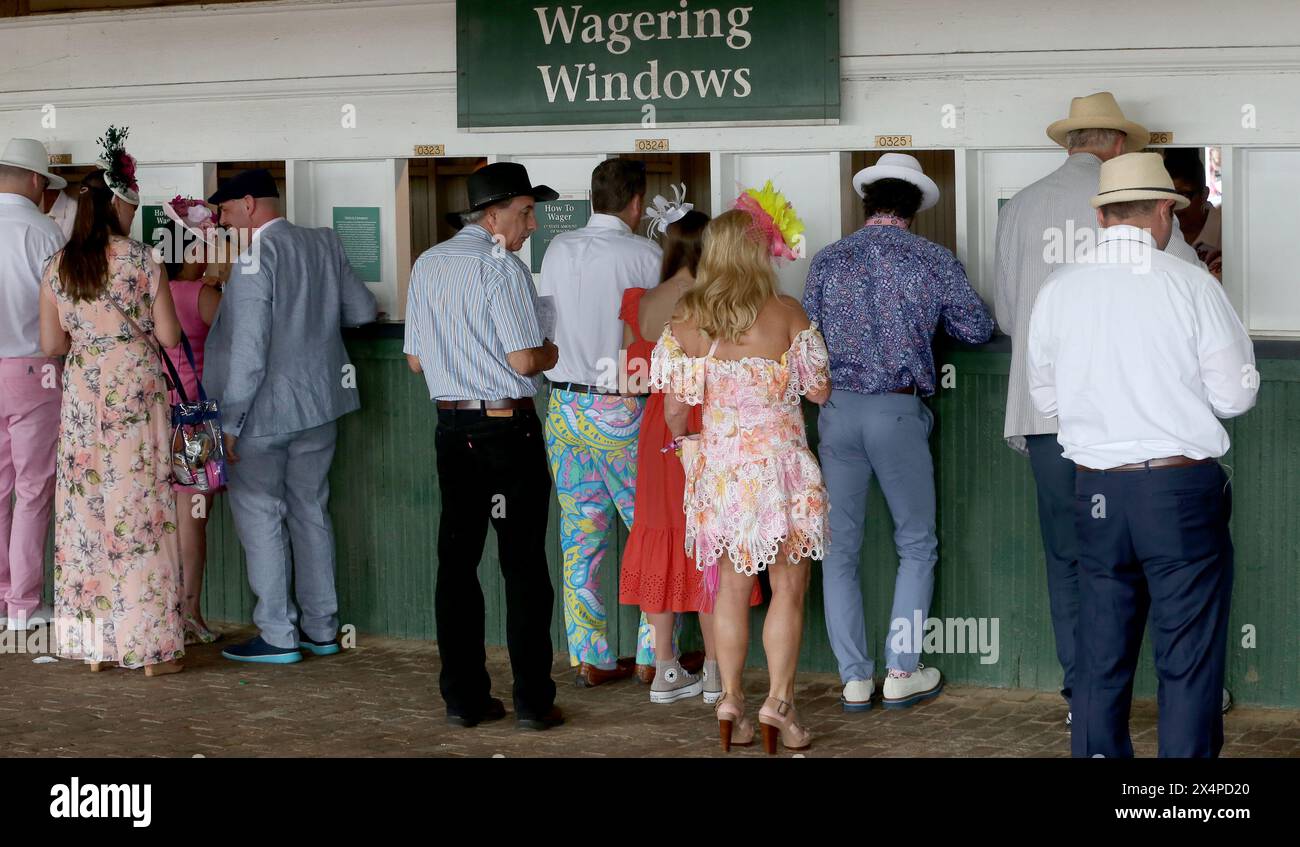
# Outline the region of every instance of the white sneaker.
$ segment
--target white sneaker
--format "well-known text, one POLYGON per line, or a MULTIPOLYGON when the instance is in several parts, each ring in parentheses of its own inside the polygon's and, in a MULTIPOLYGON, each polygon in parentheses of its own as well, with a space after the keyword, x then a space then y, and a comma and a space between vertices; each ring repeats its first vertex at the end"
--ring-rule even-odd
POLYGON ((47 605, 42 605, 28 613, 21 613, 16 616, 7 616, 7 629, 19 631, 27 631, 52 622, 54 614, 52 607, 47 605))
POLYGON ((871 701, 875 690, 874 681, 870 679, 865 680, 855 679, 845 684, 840 700, 844 711, 849 713, 866 711, 870 710, 872 705, 871 701))
POLYGON ((942 690, 943 684, 940 672, 936 669, 926 667, 922 664, 918 664, 917 670, 906 677, 886 676, 883 688, 883 704, 886 709, 896 709, 907 708, 937 696, 942 690))
POLYGON ((1221 713, 1225 714, 1233 707, 1233 699, 1229 690, 1224 687, 1222 691, 1221 708, 1221 713))

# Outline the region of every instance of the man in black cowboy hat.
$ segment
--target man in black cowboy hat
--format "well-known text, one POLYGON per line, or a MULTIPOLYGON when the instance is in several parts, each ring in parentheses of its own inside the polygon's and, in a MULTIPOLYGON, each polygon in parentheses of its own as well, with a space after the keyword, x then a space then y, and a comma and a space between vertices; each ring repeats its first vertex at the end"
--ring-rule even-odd
POLYGON ((456 236, 424 252, 411 269, 404 350, 412 371, 424 374, 439 415, 435 436, 441 503, 435 600, 437 636, 442 663, 440 685, 450 725, 468 727, 505 717, 504 703, 491 697, 491 682, 485 668, 483 597, 477 574, 490 521, 497 533, 499 558, 506 587, 507 639, 514 679, 513 698, 518 728, 544 730, 564 722, 555 704, 550 626, 554 597, 545 550, 551 486, 540 422, 533 406, 538 374, 556 364, 559 349, 539 331, 535 288, 528 268, 514 254, 536 228, 534 205, 559 196, 547 186, 533 186, 523 165, 505 162, 486 166, 469 177, 470 209, 448 216, 453 225, 464 225, 456 236))

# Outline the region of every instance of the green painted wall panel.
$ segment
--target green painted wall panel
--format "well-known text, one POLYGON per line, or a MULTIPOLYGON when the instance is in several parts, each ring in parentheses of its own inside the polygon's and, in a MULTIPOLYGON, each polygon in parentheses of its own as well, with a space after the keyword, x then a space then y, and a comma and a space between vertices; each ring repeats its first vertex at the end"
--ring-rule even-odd
MULTIPOLYGON (((997 663, 983 664, 975 654, 925 656, 953 682, 1054 690, 1061 684, 1049 616, 1032 477, 1027 460, 1005 446, 1001 437, 1009 354, 953 350, 943 358, 955 367, 956 384, 933 399, 940 554, 932 616, 998 618, 1000 650, 997 663)), ((439 504, 433 436, 436 420, 422 379, 408 371, 397 340, 350 341, 364 408, 341 420, 339 446, 331 476, 333 516, 338 540, 338 581, 342 621, 364 632, 430 640, 434 636, 433 596, 439 504)), ((1227 425, 1235 447, 1224 460, 1234 474, 1234 535, 1237 557, 1227 681, 1239 702, 1300 708, 1300 567, 1300 361, 1266 360, 1259 363, 1263 384, 1257 409, 1227 425), (1256 647, 1242 648, 1242 627, 1255 627, 1256 647)), ((881 668, 895 569, 891 519, 878 489, 873 483, 860 573, 872 650, 881 668)), ((220 500, 212 521, 205 610, 213 620, 249 621, 252 610, 244 563, 226 504, 220 500)), ((626 533, 621 527, 603 567, 605 603, 611 614, 611 638, 623 656, 634 653, 638 610, 617 604, 617 573, 626 533)), ((826 671, 835 669, 823 622, 820 566, 814 562, 800 669, 826 671)), ((492 533, 480 569, 488 612, 487 636, 492 644, 504 644, 504 596, 492 533)), ((557 509, 552 501, 548 553, 556 596, 552 639, 557 650, 564 650, 557 509)), ((1154 696, 1156 684, 1149 649, 1144 649, 1137 689, 1139 696, 1154 696)), ((752 664, 762 664, 761 607, 753 613, 752 664)), ((693 620, 684 634, 688 649, 700 643, 693 620)), ((815 441, 815 418, 810 410, 810 435, 815 441)))

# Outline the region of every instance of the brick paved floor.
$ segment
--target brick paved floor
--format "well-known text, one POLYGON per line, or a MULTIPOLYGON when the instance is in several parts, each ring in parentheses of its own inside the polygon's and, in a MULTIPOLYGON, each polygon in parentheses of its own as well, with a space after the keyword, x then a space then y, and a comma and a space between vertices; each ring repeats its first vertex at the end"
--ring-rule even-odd
MULTIPOLYGON (((183 674, 151 679, 138 672, 114 670, 93 674, 76 662, 34 664, 30 654, 0 654, 0 755, 107 756, 556 756, 719 756, 712 710, 697 699, 661 707, 648 703, 648 688, 630 680, 589 690, 576 689, 562 656, 557 657, 558 701, 569 721, 565 727, 542 733, 516 732, 511 719, 466 730, 447 726, 437 688, 438 653, 433 643, 360 636, 355 650, 290 666, 241 665, 220 658, 220 645, 192 648, 183 674)), ((845 715, 840 709, 835 675, 801 673, 795 702, 816 737, 810 757, 851 756, 1066 756, 1070 747, 1064 707, 1058 696, 1043 692, 951 686, 937 699, 913 710, 845 715)), ((1238 707, 1227 715, 1225 756, 1300 756, 1300 712, 1238 707)), ((1155 703, 1135 703, 1132 732, 1139 756, 1155 756, 1155 703)), ((509 675, 504 649, 490 649, 490 663, 497 693, 508 701, 509 675)), ((766 685, 764 673, 750 672, 747 689, 754 712, 766 685)), ((732 756, 763 756, 760 749, 734 751, 732 756)))

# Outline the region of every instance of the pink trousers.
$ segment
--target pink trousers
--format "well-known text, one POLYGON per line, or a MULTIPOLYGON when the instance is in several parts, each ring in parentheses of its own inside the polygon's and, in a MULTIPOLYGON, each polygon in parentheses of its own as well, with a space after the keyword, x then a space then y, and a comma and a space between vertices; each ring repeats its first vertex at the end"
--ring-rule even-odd
POLYGON ((40 358, 0 358, 0 612, 13 616, 34 611, 41 604, 45 547, 53 500, 57 442, 59 437, 62 387, 62 366, 58 359, 40 358))

